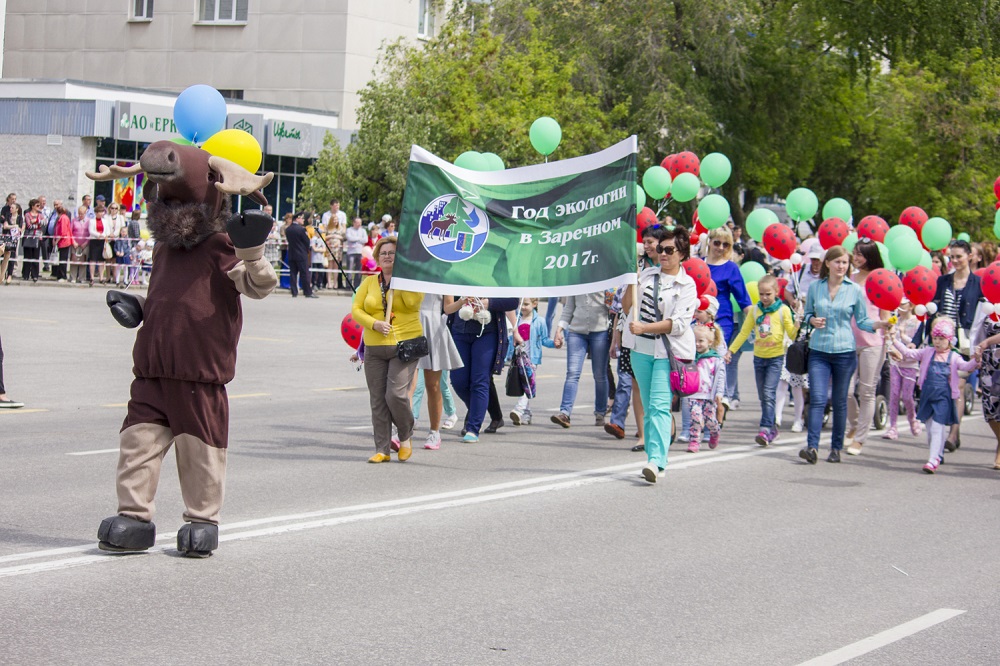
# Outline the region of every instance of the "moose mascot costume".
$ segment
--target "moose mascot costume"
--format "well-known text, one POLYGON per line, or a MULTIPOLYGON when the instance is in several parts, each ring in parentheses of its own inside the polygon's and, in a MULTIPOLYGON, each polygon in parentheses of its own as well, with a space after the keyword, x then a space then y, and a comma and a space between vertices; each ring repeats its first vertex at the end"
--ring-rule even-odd
POLYGON ((177 550, 190 557, 207 557, 218 547, 218 521, 223 500, 228 440, 229 408, 225 385, 233 379, 242 320, 240 294, 259 300, 273 291, 278 281, 271 264, 263 258, 265 242, 274 222, 259 209, 232 215, 230 194, 245 195, 264 206, 267 202, 261 191, 273 178, 272 172, 257 177, 234 163, 193 147, 161 141, 149 145, 135 167, 101 166, 99 172, 86 174, 94 181, 106 181, 146 173, 143 195, 148 204, 148 227, 155 242, 152 273, 146 297, 119 291, 108 291, 107 302, 116 321, 127 328, 139 327, 133 349, 134 375, 127 412, 120 434, 120 453, 117 471, 118 513, 102 521, 98 533, 101 550, 124 553, 145 551, 155 543, 154 503, 163 457, 174 446, 187 523, 177 533, 177 550))

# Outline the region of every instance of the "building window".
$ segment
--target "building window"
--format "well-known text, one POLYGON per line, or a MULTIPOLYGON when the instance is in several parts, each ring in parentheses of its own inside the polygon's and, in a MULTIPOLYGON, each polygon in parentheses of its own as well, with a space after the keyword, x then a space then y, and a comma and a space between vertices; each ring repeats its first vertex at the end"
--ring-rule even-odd
POLYGON ((221 95, 226 99, 235 100, 244 100, 244 90, 240 89, 221 89, 217 89, 221 95))
POLYGON ((140 21, 151 21, 153 18, 153 12, 154 0, 134 0, 132 4, 132 13, 131 20, 140 21))
POLYGON ((434 23, 433 0, 419 0, 418 32, 418 36, 428 38, 433 37, 434 33, 434 23))
POLYGON ((205 23, 246 23, 248 16, 248 6, 249 0, 199 0, 198 22, 205 23))

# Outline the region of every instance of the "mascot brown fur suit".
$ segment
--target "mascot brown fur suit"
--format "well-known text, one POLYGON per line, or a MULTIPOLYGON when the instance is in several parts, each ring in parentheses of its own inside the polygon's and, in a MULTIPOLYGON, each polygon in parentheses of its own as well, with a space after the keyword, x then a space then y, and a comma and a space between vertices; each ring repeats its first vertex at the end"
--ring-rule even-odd
POLYGON ((218 522, 224 494, 229 413, 225 385, 234 378, 237 346, 242 326, 241 294, 257 300, 272 292, 278 282, 274 270, 263 257, 264 244, 274 222, 258 209, 231 215, 231 195, 240 194, 266 205, 262 190, 274 175, 255 176, 236 164, 194 147, 162 141, 151 144, 134 167, 101 167, 98 173, 87 173, 92 180, 111 180, 145 172, 143 195, 149 206, 148 226, 155 243, 152 272, 146 297, 110 290, 106 300, 117 322, 128 328, 139 327, 133 349, 134 379, 121 433, 117 481, 118 513, 99 525, 100 549, 124 553, 144 551, 155 544, 154 503, 163 456, 174 446, 187 523, 177 533, 177 550, 190 557, 207 557, 218 547, 218 522))

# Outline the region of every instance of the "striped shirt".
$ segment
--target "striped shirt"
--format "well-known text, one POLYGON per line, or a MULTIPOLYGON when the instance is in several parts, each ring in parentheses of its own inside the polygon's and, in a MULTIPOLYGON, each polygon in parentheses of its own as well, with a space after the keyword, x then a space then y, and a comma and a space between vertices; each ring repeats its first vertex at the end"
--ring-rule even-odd
POLYGON ((847 279, 843 281, 832 302, 830 298, 827 279, 820 279, 810 285, 805 306, 804 319, 807 323, 812 317, 822 317, 826 319, 825 327, 821 329, 814 329, 810 338, 809 349, 827 353, 837 353, 852 352, 856 350, 856 343, 851 324, 852 316, 860 330, 874 332, 873 322, 868 315, 861 289, 857 284, 847 279))

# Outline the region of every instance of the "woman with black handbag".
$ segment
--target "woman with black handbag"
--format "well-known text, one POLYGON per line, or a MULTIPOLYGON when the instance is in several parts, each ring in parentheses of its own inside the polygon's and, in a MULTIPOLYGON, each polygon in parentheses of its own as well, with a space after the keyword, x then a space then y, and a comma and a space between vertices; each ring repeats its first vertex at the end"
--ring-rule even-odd
POLYGON ((24 223, 20 206, 16 202, 16 195, 10 194, 7 199, 7 203, 0 211, 0 224, 2 224, 2 266, 0 266, 0 279, 6 284, 10 284, 17 257, 18 243, 22 233, 24 223))
POLYGON ((418 313, 424 296, 420 293, 390 289, 397 244, 395 237, 385 237, 376 243, 373 254, 381 271, 363 279, 353 299, 352 317, 364 330, 365 358, 364 369, 369 392, 376 453, 369 459, 370 463, 389 462, 392 443, 392 425, 397 427, 399 445, 398 459, 405 462, 412 454, 411 440, 414 424, 409 397, 409 391, 420 357, 427 354, 427 343, 418 313))
POLYGON ((22 245, 23 250, 22 269, 22 281, 28 281, 37 282, 40 272, 41 244, 44 227, 47 221, 42 212, 42 203, 37 199, 31 199, 29 203, 29 210, 24 216, 24 227, 22 245))

